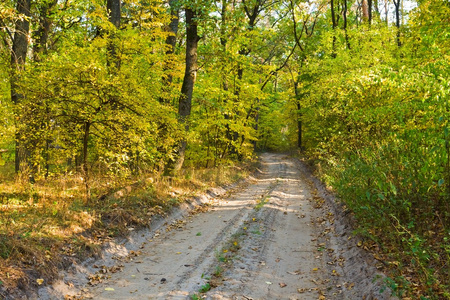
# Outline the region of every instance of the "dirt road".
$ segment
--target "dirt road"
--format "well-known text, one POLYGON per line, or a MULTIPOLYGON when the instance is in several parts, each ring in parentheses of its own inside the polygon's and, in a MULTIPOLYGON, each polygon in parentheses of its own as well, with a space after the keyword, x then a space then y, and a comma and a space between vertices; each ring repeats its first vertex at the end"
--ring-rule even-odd
POLYGON ((83 286, 68 275, 50 290, 43 291, 40 298, 61 299, 63 293, 75 295, 73 299, 243 299, 363 299, 386 299, 388 294, 378 294, 379 287, 371 283, 376 275, 376 269, 363 258, 354 258, 362 252, 354 245, 348 244, 346 233, 336 232, 334 212, 328 208, 326 202, 314 185, 303 173, 295 160, 279 154, 262 154, 258 178, 251 178, 245 185, 223 197, 211 197, 212 204, 207 211, 173 219, 168 226, 140 235, 139 246, 133 251, 120 246, 108 261, 89 262, 90 270, 95 273, 90 275, 88 283, 83 286))

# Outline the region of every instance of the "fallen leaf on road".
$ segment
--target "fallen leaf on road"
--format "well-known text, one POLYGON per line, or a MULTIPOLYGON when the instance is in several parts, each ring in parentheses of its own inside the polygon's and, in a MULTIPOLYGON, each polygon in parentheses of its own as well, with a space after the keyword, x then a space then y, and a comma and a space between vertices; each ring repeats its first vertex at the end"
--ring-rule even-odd
POLYGON ((291 272, 286 272, 289 274, 294 275, 298 275, 302 273, 298 270, 297 271, 291 272))
POLYGON ((38 279, 35 281, 39 284, 37 285, 42 285, 44 281, 44 279, 38 279))
POLYGON ((302 293, 306 292, 306 289, 304 288, 298 288, 297 291, 298 293, 302 293))
POLYGON ((280 287, 283 288, 287 286, 287 284, 283 283, 279 283, 280 287))
POLYGON ((107 288, 106 286, 105 291, 114 291, 114 288, 108 287, 107 288))
POLYGON ((266 283, 267 285, 271 285, 273 283, 268 281, 266 283))

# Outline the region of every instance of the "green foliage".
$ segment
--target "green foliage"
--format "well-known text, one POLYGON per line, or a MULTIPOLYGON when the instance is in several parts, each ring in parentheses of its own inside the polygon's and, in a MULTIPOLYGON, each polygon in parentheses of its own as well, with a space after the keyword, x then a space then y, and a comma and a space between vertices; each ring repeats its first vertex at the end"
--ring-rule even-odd
POLYGON ((208 292, 211 288, 210 284, 209 283, 205 283, 207 284, 202 285, 199 290, 200 293, 204 293, 208 292))
MULTIPOLYGON (((298 137, 303 136, 302 146, 317 163, 323 177, 338 193, 360 223, 358 230, 381 245, 393 261, 392 279, 387 283, 395 293, 412 293, 420 297, 448 295, 450 222, 450 86, 448 1, 420 0, 418 6, 403 20, 400 31, 376 11, 370 24, 363 20, 355 1, 348 1, 347 24, 344 25, 342 6, 333 29, 329 3, 321 1, 274 2, 270 1, 222 2, 218 6, 206 1, 179 1, 176 8, 188 7, 197 11, 200 39, 198 51, 199 62, 188 133, 179 122, 177 113, 183 74, 185 24, 181 16, 175 52, 167 56, 166 28, 171 16, 163 1, 123 1, 120 29, 109 22, 105 1, 74 0, 66 2, 32 1, 30 43, 25 70, 10 71, 15 22, 24 18, 16 12, 14 0, 0 3, 0 166, 3 179, 12 178, 16 142, 23 146, 26 157, 20 177, 26 196, 35 201, 25 178, 32 174, 37 179, 74 175, 89 169, 97 176, 119 183, 140 173, 162 172, 168 161, 176 160, 179 141, 187 141, 185 165, 190 170, 201 167, 227 168, 235 161, 253 157, 255 150, 287 151, 298 146, 298 137), (48 38, 38 47, 43 20, 49 21, 48 38), (21 95, 17 104, 11 101, 11 84, 17 85, 21 95), (417 278, 405 277, 404 270, 412 268, 417 278)), ((45 212, 56 217, 65 212, 49 202, 45 212)), ((9 257, 4 240, 0 239, 0 257, 9 257)), ((93 185, 93 195, 99 195, 102 188, 93 185)), ((220 252, 219 261, 228 259, 220 252)), ((18 195, 7 195, 8 202, 18 195)), ((22 218, 12 212, 10 218, 22 218)), ((194 170, 185 177, 193 178, 194 170)))
MULTIPOLYGON (((309 76, 305 86, 302 112, 305 125, 305 138, 310 155, 318 160, 323 177, 335 189, 358 220, 359 231, 380 244, 387 252, 391 252, 391 258, 400 261, 390 286, 398 296, 405 291, 399 287, 406 287, 404 278, 427 287, 426 291, 412 288, 407 292, 425 296, 440 295, 449 288, 444 279, 449 277, 450 255, 448 251, 450 182, 449 113, 449 84, 442 78, 449 78, 450 64, 442 49, 448 49, 448 41, 440 37, 448 32, 448 27, 436 34, 423 22, 440 22, 429 13, 424 16, 422 11, 439 7, 428 2, 418 8, 402 41, 402 48, 385 40, 395 40, 395 32, 388 27, 366 28, 348 31, 352 47, 346 50, 343 32, 329 33, 338 35, 336 46, 337 56, 324 56, 310 59, 305 71, 309 76), (417 277, 403 276, 407 265, 418 273, 417 277), (433 51, 424 51, 430 47, 433 51)), ((331 38, 325 35, 322 41, 324 53, 332 53, 331 38)))

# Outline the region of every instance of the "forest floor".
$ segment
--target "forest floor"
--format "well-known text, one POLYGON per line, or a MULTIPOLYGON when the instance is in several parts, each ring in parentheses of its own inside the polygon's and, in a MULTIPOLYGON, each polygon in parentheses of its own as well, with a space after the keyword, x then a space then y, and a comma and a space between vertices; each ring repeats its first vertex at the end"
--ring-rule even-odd
POLYGON ((101 259, 90 259, 79 265, 74 265, 51 286, 41 288, 35 298, 40 299, 370 299, 390 299, 389 292, 383 285, 384 276, 378 269, 377 262, 370 253, 363 249, 357 237, 353 235, 345 213, 321 184, 313 177, 300 161, 281 154, 263 154, 258 172, 243 182, 232 187, 212 189, 206 194, 193 200, 190 206, 186 205, 176 209, 170 216, 153 224, 151 229, 133 232, 127 240, 111 242, 104 250, 101 259))

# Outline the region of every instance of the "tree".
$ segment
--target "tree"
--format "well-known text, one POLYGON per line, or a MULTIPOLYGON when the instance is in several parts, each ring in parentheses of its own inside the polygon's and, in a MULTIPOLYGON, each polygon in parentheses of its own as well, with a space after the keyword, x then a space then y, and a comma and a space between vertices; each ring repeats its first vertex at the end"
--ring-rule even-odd
MULTIPOLYGON (((189 118, 191 113, 192 99, 195 81, 196 79, 198 66, 197 65, 197 55, 198 43, 200 39, 198 35, 198 14, 194 8, 185 8, 186 28, 186 50, 185 71, 179 102, 178 114, 180 123, 184 125, 186 136, 189 129, 189 118)), ((181 141, 177 149, 177 157, 176 157, 172 172, 176 173, 180 170, 184 162, 187 143, 187 137, 185 136, 181 141)))
MULTIPOLYGON (((19 111, 20 103, 23 96, 19 91, 18 86, 20 79, 20 72, 24 69, 25 65, 28 48, 28 36, 30 27, 29 16, 30 18, 31 0, 17 0, 17 12, 20 16, 15 22, 14 36, 12 41, 11 62, 11 76, 10 81, 11 99, 15 106, 17 111, 19 111)), ((15 137, 16 141, 15 160, 15 169, 16 173, 20 171, 21 165, 27 163, 27 152, 25 142, 22 138, 22 133, 17 129, 15 137)), ((16 118, 20 119, 20 115, 16 118)), ((16 123, 20 124, 20 121, 16 123)))

